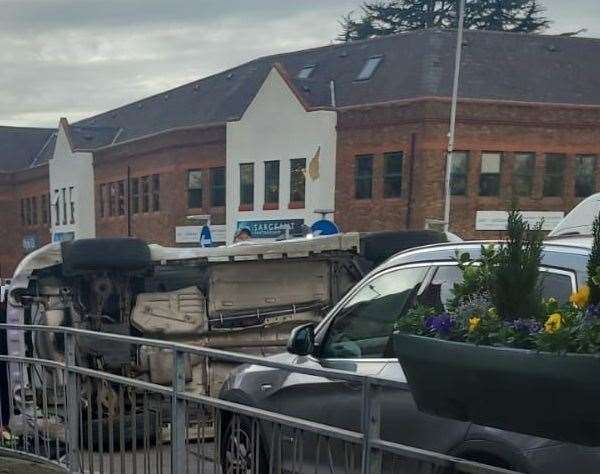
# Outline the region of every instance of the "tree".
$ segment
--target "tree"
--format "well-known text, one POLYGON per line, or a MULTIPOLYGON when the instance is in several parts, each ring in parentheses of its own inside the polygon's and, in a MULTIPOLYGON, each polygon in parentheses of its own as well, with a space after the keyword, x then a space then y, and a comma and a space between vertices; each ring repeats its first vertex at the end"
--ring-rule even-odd
MULTIPOLYGON (((377 0, 362 4, 360 18, 356 18, 352 11, 339 22, 343 30, 338 39, 344 41, 350 41, 414 30, 429 28, 452 28, 457 26, 458 0, 377 0)), ((543 14, 545 10, 538 0, 466 0, 465 21, 465 28, 530 33, 543 31, 551 23, 543 14)))

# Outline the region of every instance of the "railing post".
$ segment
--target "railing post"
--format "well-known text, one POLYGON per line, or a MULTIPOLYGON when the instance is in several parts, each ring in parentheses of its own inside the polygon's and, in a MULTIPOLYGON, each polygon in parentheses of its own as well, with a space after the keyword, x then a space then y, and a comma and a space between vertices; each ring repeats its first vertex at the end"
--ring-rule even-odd
POLYGON ((66 380, 66 401, 67 423, 67 430, 66 434, 67 440, 68 467, 70 473, 80 473, 79 458, 79 435, 80 395, 77 390, 77 374, 71 369, 76 366, 74 335, 65 332, 65 360, 66 380))
POLYGON ((373 440, 380 439, 381 433, 381 387, 372 385, 368 378, 363 381, 362 402, 362 420, 361 425, 363 436, 363 446, 362 467, 361 472, 364 474, 380 474, 382 471, 382 454, 381 450, 374 450, 371 444, 373 440))
POLYGON ((186 421, 185 402, 179 398, 179 394, 185 390, 185 361, 183 352, 176 350, 173 353, 174 360, 173 385, 171 412, 171 472, 176 473, 180 473, 185 472, 186 457, 185 446, 186 421))

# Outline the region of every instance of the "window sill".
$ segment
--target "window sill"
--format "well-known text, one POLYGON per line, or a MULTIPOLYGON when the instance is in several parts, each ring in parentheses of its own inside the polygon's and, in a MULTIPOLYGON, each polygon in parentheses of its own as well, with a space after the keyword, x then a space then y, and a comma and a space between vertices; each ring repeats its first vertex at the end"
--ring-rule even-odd
POLYGON ((240 205, 238 209, 240 212, 253 211, 253 209, 254 209, 252 204, 243 204, 245 205, 240 205))
POLYGON ((293 201, 288 204, 288 209, 301 209, 305 208, 305 202, 303 201, 293 201))
POLYGON ((263 210, 278 210, 279 208, 279 204, 277 203, 264 203, 263 208, 263 210))

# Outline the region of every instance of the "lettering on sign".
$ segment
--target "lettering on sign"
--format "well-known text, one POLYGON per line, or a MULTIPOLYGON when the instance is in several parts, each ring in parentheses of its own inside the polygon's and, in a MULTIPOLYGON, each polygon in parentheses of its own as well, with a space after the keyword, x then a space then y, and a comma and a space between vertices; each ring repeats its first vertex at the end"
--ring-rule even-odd
MULTIPOLYGON (((508 212, 504 211, 477 211, 476 216, 476 230, 487 231, 501 231, 506 230, 508 219, 508 212)), ((532 226, 543 220, 542 230, 547 231, 553 230, 564 217, 564 212, 544 211, 522 211, 523 219, 532 226)))

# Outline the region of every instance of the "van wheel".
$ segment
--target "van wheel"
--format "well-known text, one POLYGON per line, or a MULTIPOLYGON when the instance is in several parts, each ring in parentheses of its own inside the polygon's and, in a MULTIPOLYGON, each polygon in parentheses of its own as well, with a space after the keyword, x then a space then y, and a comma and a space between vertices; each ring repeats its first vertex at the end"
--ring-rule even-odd
POLYGON ((222 439, 221 454, 222 469, 224 474, 250 474, 254 473, 263 474, 269 472, 268 463, 260 435, 260 428, 257 421, 253 423, 249 418, 233 415, 229 421, 224 435, 222 439))

